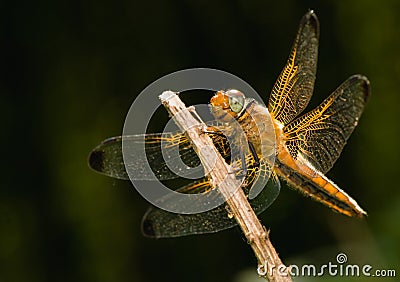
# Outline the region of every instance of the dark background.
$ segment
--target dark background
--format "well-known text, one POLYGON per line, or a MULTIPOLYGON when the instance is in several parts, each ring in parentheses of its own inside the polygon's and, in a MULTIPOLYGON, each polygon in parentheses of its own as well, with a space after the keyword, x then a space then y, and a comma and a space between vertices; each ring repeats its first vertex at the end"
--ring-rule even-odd
POLYGON ((157 1, 118 1, 2 1, 0 5, 1 54, 0 109, 1 126, 0 255, 0 281, 260 281, 256 274, 256 260, 238 228, 215 234, 158 240, 144 238, 140 232, 140 220, 148 204, 127 182, 115 180, 94 173, 87 167, 87 156, 91 149, 107 137, 121 134, 125 116, 136 95, 153 81, 171 72, 187 68, 206 67, 221 69, 241 77, 267 98, 274 82, 286 60, 301 17, 310 8, 316 10, 321 26, 318 72, 312 105, 316 105, 350 75, 360 73, 369 77, 373 92, 359 125, 335 166, 327 175, 357 200, 370 216, 362 221, 347 218, 284 187, 278 199, 260 218, 271 231, 271 239, 286 264, 317 264, 336 263, 336 254, 344 252, 352 264, 370 264, 376 269, 396 269, 399 276, 400 250, 400 190, 399 180, 400 96, 398 92, 400 73, 400 1, 325 1, 319 4, 309 1, 242 1, 157 1))

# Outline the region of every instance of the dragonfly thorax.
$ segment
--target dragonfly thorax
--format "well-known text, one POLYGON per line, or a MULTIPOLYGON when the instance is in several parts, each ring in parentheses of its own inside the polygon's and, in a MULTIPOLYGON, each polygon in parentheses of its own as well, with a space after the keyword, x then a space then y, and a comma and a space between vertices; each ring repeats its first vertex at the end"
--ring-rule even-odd
POLYGON ((237 90, 232 89, 225 91, 218 91, 211 99, 210 103, 212 112, 217 121, 228 123, 232 121, 232 117, 239 123, 248 141, 254 148, 259 158, 262 159, 269 158, 275 155, 275 146, 276 142, 275 137, 275 131, 271 116, 267 108, 252 98, 245 98, 244 94, 237 90), (239 107, 241 111, 237 111, 239 107))

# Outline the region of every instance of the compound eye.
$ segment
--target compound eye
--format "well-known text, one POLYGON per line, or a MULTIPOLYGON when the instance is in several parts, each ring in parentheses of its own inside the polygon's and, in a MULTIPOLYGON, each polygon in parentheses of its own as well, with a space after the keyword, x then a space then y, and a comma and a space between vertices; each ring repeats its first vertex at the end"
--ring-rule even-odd
POLYGON ((242 110, 244 105, 245 99, 245 97, 243 93, 238 90, 232 89, 230 91, 229 89, 226 93, 228 96, 230 109, 235 113, 240 113, 242 110))

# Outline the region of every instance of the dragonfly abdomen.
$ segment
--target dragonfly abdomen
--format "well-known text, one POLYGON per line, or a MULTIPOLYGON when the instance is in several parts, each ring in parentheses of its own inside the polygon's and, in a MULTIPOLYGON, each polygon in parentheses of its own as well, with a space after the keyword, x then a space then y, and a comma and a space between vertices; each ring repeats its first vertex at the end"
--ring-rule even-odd
POLYGON ((274 171, 291 185, 290 186, 304 194, 340 213, 352 217, 364 218, 367 214, 357 203, 357 202, 341 189, 332 181, 318 171, 314 171, 312 176, 294 169, 276 159, 274 171))

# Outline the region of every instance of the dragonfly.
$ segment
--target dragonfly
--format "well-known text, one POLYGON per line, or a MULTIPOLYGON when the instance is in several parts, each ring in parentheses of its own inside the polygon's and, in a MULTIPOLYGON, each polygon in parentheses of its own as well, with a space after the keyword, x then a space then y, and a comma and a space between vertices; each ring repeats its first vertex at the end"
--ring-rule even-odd
MULTIPOLYGON (((236 163, 236 167, 246 167, 246 173, 243 188, 253 209, 258 214, 266 210, 278 196, 280 189, 280 179, 288 183, 290 187, 336 211, 349 217, 364 218, 367 214, 356 201, 325 175, 332 167, 340 155, 346 143, 359 121, 370 94, 370 83, 364 75, 353 75, 345 81, 317 107, 306 113, 302 114, 311 99, 316 76, 319 33, 319 21, 314 11, 309 11, 303 17, 286 63, 272 89, 267 106, 251 98, 246 98, 241 91, 233 89, 217 91, 210 101, 210 107, 216 121, 210 123, 206 132, 212 139, 216 147, 227 162, 236 163), (240 125, 246 135, 249 149, 240 155, 240 158, 231 160, 235 147, 228 144, 224 122, 228 118, 234 118, 240 125), (251 191, 259 187, 260 192, 254 197, 250 197, 251 191)), ((179 156, 184 163, 191 167, 199 165, 200 161, 187 136, 182 132, 170 132, 124 136, 126 144, 133 153, 139 144, 145 144, 147 159, 136 159, 131 163, 124 163, 122 149, 122 136, 109 138, 93 149, 89 156, 89 166, 96 171, 111 177, 129 180, 127 169, 139 170, 144 161, 150 164, 153 173, 161 181, 179 178, 166 163, 165 158, 170 151, 179 150, 179 156)), ((209 211, 195 214, 176 214, 154 207, 149 208, 142 220, 142 231, 145 236, 160 238, 217 232, 235 226, 235 219, 231 216, 228 208, 224 204, 209 211)), ((175 190, 181 193, 207 193, 215 189, 207 175, 175 190)), ((154 179, 145 173, 137 173, 142 180, 154 179)))

